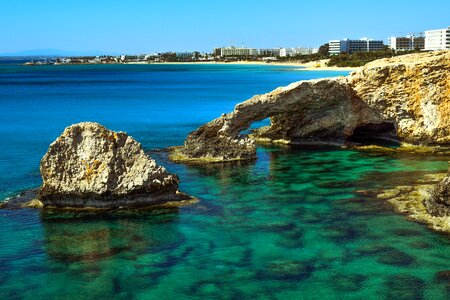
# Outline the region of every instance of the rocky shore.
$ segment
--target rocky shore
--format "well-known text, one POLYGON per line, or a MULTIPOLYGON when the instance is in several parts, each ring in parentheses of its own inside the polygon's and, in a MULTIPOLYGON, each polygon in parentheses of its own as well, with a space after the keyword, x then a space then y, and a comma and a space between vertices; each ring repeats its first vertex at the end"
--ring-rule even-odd
MULTIPOLYGON (((447 153, 450 140, 450 51, 406 55, 372 62, 347 77, 329 78, 296 82, 263 95, 257 95, 246 101, 237 105, 234 110, 202 126, 187 137, 183 147, 172 147, 170 156, 171 160, 192 163, 205 163, 257 159, 255 142, 262 141, 271 143, 352 145, 369 141, 381 140, 407 145, 390 151, 415 151, 441 145, 440 151, 447 153), (271 125, 256 130, 250 135, 242 134, 254 122, 270 117, 271 125)), ((51 145, 41 161, 40 169, 43 183, 37 194, 27 193, 23 198, 27 202, 2 204, 7 207, 91 209, 108 209, 139 208, 169 203, 174 206, 195 202, 194 198, 179 191, 179 178, 165 169, 145 154, 140 144, 124 132, 114 132, 96 123, 85 122, 69 126, 51 145)), ((417 185, 381 191, 378 197, 388 201, 411 219, 425 223, 434 229, 450 232, 450 178, 440 174, 418 179, 417 185)), ((373 145, 359 150, 373 152, 373 145)))
POLYGON ((377 198, 386 201, 392 205, 396 211, 405 215, 409 219, 426 225, 431 229, 442 232, 450 233, 450 200, 448 194, 450 189, 449 184, 449 180, 445 173, 441 174, 427 174, 420 178, 411 186, 398 186, 392 189, 383 190, 378 192, 377 198))
POLYGON ((234 110, 202 126, 197 130, 189 134, 182 148, 177 149, 172 158, 177 161, 202 162, 210 162, 255 159, 256 155, 255 141, 242 133, 254 122, 270 117, 271 125, 255 132, 253 137, 267 141, 281 141, 294 144, 316 143, 337 144, 342 145, 355 140, 378 139, 415 145, 450 145, 450 85, 448 79, 450 68, 450 51, 436 52, 420 53, 373 61, 347 77, 331 78, 296 82, 263 95, 258 95, 236 106, 234 110))
POLYGON ((448 218, 448 224, 450 227, 450 177, 447 176, 431 190, 430 198, 429 196, 424 203, 424 204, 429 214, 438 217, 444 217, 448 218))

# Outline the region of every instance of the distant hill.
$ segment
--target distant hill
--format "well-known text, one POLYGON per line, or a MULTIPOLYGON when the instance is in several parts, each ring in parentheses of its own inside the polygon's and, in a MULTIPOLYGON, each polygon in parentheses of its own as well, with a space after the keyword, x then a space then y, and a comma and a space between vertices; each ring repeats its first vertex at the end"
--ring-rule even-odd
POLYGON ((52 57, 75 56, 90 56, 107 55, 105 54, 112 55, 119 55, 114 53, 107 53, 96 50, 88 51, 71 51, 55 49, 34 49, 30 50, 25 50, 16 52, 6 53, 0 53, 0 56, 7 57, 52 57))

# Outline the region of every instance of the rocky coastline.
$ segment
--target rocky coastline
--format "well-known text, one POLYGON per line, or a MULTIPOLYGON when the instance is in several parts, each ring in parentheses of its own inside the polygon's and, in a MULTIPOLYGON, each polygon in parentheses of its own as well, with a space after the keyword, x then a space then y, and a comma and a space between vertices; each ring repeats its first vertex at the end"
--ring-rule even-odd
POLYGON ((433 230, 445 233, 450 233, 450 200, 448 196, 449 186, 449 178, 447 174, 443 173, 427 174, 417 179, 413 186, 398 186, 394 188, 379 191, 375 191, 379 200, 386 201, 393 206, 396 212, 403 214, 409 219, 424 224, 433 230))
MULTIPOLYGON (((375 61, 346 77, 309 80, 296 82, 263 95, 257 95, 235 107, 234 111, 222 115, 189 134, 183 146, 171 148, 169 157, 174 161, 186 163, 208 163, 252 160, 256 159, 256 143, 301 144, 329 144, 355 148, 361 151, 389 152, 408 151, 424 153, 437 152, 447 155, 450 143, 450 52, 442 52, 414 54, 375 61), (256 130, 250 135, 242 134, 252 123, 270 117, 271 125, 256 130), (374 140, 397 143, 400 147, 395 149, 379 147, 374 140), (354 146, 368 142, 368 146, 354 146)), ((97 123, 85 122, 70 126, 51 144, 48 151, 42 159, 40 167, 43 184, 37 192, 27 193, 12 201, 2 204, 2 208, 113 209, 129 209, 168 205, 174 207, 194 203, 196 199, 179 191, 179 178, 165 169, 145 154, 140 144, 124 132, 114 132, 97 123)), ((435 230, 450 232, 450 177, 442 173, 419 178, 415 186, 400 186, 394 189, 379 191, 378 198, 393 204, 397 211, 406 214, 409 218, 426 224, 435 230)))
POLYGON ((176 161, 201 162, 213 162, 256 159, 255 140, 242 133, 254 122, 269 118, 271 122, 269 126, 258 130, 251 136, 256 139, 294 144, 337 144, 344 145, 355 140, 378 139, 405 144, 424 146, 450 146, 450 83, 448 75, 450 71, 450 51, 406 55, 372 62, 346 77, 331 78, 296 82, 263 95, 257 95, 237 105, 234 110, 204 125, 189 134, 182 148, 178 148, 172 158, 176 161))
MULTIPOLYGON (((263 95, 257 95, 248 100, 238 104, 232 112, 224 114, 189 134, 183 146, 172 149, 171 160, 188 163, 206 163, 257 159, 255 143, 294 144, 327 144, 354 147, 362 151, 438 153, 448 155, 450 142, 450 51, 441 52, 419 53, 374 61, 345 77, 331 78, 296 82, 263 95), (270 125, 256 130, 250 135, 242 134, 253 123, 270 117, 270 125), (396 144, 400 147, 394 149, 377 146, 380 141, 396 144)), ((425 224, 437 231, 450 232, 450 176, 439 182, 446 174, 430 174, 423 178, 419 178, 415 186, 400 186, 394 189, 378 191, 378 198, 385 200, 392 204, 398 212, 405 214, 408 218, 425 224)))

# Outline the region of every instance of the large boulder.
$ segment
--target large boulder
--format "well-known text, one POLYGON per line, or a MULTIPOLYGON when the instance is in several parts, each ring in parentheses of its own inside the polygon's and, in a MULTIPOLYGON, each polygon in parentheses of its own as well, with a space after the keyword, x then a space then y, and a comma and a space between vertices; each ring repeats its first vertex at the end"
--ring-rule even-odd
POLYGON ((39 200, 46 206, 62 207, 103 208, 135 207, 144 206, 170 201, 188 199, 188 196, 178 191, 179 180, 177 176, 167 172, 165 168, 157 165, 155 161, 145 154, 140 144, 124 132, 116 132, 109 130, 97 123, 85 122, 67 127, 64 131, 50 146, 48 151, 42 159, 40 167, 43 183, 39 193, 39 200))

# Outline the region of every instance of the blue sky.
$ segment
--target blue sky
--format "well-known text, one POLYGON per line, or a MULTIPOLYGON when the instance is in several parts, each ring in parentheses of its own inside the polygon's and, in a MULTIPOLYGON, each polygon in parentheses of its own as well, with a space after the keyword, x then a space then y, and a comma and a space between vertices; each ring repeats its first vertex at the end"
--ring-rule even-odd
POLYGON ((143 53, 172 50, 177 51, 192 50, 211 51, 213 47, 227 46, 231 44, 255 47, 267 47, 318 46, 331 39, 367 37, 386 40, 390 36, 446 27, 450 26, 450 0, 407 1, 395 0, 357 1, 247 0, 193 0, 189 1, 173 0, 152 1, 148 0, 110 0, 106 1, 90 0, 0 0, 0 53, 13 52, 30 49, 58 49, 76 51, 97 51, 115 53, 143 53))

